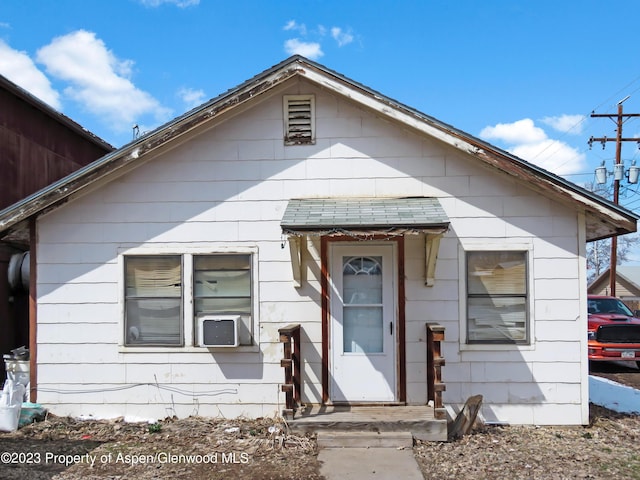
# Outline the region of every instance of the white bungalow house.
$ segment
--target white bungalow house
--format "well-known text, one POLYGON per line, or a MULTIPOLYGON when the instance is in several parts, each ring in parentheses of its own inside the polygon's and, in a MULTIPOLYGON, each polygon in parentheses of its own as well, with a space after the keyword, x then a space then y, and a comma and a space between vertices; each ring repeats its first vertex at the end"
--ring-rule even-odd
POLYGON ((307 406, 411 406, 441 404, 453 415, 471 395, 483 395, 481 414, 486 421, 520 424, 588 424, 588 403, 586 242, 635 231, 637 215, 512 155, 302 57, 294 56, 0 213, 0 228, 5 242, 31 245, 31 397, 59 415, 128 416, 266 416, 307 406))

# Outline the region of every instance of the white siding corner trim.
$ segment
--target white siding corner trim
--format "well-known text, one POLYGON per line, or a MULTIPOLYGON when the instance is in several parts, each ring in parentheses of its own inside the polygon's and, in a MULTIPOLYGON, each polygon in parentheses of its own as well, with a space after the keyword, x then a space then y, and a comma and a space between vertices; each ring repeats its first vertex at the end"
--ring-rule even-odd
MULTIPOLYGON (((588 315, 587 308, 587 282, 586 247, 586 219, 584 213, 578 214, 578 232, 579 264, 579 269, 578 274, 580 282, 580 294, 579 319, 581 332, 586 332, 588 315)), ((581 397, 581 408, 582 424, 586 426, 589 422, 589 368, 588 361, 581 361, 580 379, 582 396, 581 397)), ((580 356, 585 360, 588 356, 588 344, 586 334, 581 340, 580 356)))

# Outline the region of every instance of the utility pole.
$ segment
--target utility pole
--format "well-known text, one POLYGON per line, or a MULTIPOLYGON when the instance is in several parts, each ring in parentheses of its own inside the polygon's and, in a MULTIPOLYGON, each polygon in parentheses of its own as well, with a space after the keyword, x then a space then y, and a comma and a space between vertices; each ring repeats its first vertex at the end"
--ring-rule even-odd
MULTIPOLYGON (((621 159, 622 142, 632 141, 638 143, 640 138, 623 138, 622 131, 624 120, 633 117, 640 117, 640 114, 623 114, 623 103, 630 97, 628 96, 617 103, 617 114, 598 114, 592 113, 590 117, 606 117, 612 119, 617 125, 615 138, 609 138, 605 136, 599 138, 591 137, 588 142, 590 148, 594 142, 600 142, 604 150, 607 142, 616 141, 616 153, 614 169, 614 180, 613 203, 619 204, 619 195, 620 181, 624 174, 624 166, 621 159)), ((616 296, 616 275, 617 253, 617 236, 612 236, 611 241, 610 270, 610 296, 616 296)))

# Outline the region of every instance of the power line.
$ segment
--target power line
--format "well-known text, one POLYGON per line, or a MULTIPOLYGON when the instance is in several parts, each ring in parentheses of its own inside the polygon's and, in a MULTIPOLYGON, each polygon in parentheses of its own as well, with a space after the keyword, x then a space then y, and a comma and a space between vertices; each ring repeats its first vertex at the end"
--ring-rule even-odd
MULTIPOLYGON (((562 143, 563 139, 572 131, 585 122, 589 115, 581 115, 581 118, 574 124, 563 132, 556 141, 551 142, 543 149, 536 154, 532 159, 533 161, 550 148, 555 147, 557 148, 547 157, 551 157, 562 147, 557 143, 562 143)), ((637 76, 598 105, 590 111, 592 113, 613 99, 617 97, 628 88, 640 80, 640 76, 637 76)), ((640 90, 640 86, 630 92, 627 97, 640 90)), ((572 160, 569 159, 556 167, 563 166, 572 160)), ((584 151, 580 151, 579 153, 584 153, 584 151)))
MULTIPOLYGON (((612 141, 616 141, 616 154, 614 168, 613 202, 618 205, 619 201, 620 180, 624 177, 624 166, 621 162, 621 157, 622 143, 630 141, 640 142, 639 138, 623 138, 622 133, 623 125, 627 119, 635 117, 640 117, 640 114, 623 114, 623 103, 631 96, 629 95, 617 103, 617 114, 597 114, 592 112, 590 116, 593 118, 610 118, 616 122, 616 135, 615 139, 606 137, 590 137, 588 142, 590 149, 594 142, 600 142, 604 150, 607 143, 612 141)), ((617 237, 615 234, 611 239, 611 250, 610 267, 609 271, 610 275, 610 295, 616 296, 616 274, 617 252, 617 237)))

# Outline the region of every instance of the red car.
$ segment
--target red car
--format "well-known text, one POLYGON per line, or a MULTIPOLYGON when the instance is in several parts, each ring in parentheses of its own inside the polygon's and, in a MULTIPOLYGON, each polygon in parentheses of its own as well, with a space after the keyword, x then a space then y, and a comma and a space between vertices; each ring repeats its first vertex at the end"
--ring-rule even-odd
POLYGON ((636 318, 631 310, 619 298, 608 296, 588 295, 588 360, 593 361, 635 361, 640 368, 640 318, 636 318))

